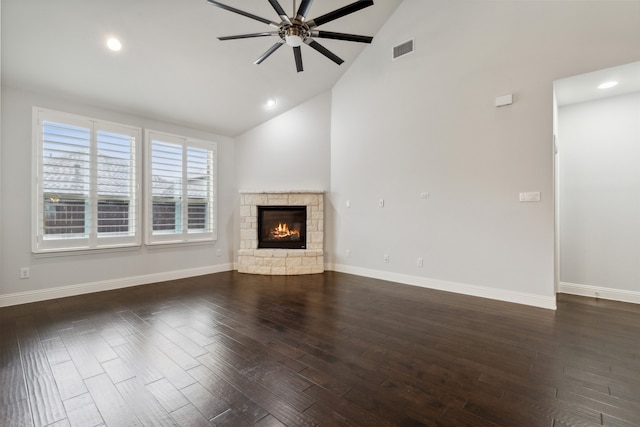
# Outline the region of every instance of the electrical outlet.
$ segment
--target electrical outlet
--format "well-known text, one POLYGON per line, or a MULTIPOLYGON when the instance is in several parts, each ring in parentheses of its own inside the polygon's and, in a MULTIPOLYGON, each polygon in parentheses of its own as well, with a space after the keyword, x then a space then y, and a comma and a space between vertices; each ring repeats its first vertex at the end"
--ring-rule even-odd
POLYGON ((419 257, 418 256, 416 263, 417 267, 423 267, 423 258, 419 257))
POLYGON ((384 263, 389 263, 389 256, 388 254, 384 254, 383 259, 384 263))
POLYGON ((30 268, 26 267, 20 269, 20 279, 29 279, 30 277, 30 268))
POLYGON ((425 199, 430 197, 430 194, 427 192, 424 192, 420 193, 420 198, 424 198, 425 199))
POLYGON ((217 257, 221 257, 222 255, 222 251, 221 249, 217 249, 217 254, 216 252, 217 257))
POLYGON ((345 256, 348 258, 352 257, 351 256, 351 250, 349 249, 348 248, 345 252, 345 256))
POLYGON ((380 199, 378 205, 380 208, 384 207, 384 199, 380 199))

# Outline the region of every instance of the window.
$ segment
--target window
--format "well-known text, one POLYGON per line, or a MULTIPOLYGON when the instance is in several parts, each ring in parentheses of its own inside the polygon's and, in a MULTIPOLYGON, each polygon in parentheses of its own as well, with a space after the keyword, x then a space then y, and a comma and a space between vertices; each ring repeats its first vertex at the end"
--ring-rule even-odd
POLYGON ((146 235, 148 244, 155 244, 212 240, 216 239, 216 153, 216 144, 153 131, 146 131, 146 161, 147 219, 148 225, 146 235))
POLYGON ((95 249, 100 248, 139 245, 141 236, 139 222, 140 143, 141 129, 48 110, 34 108, 34 157, 37 183, 34 187, 33 252, 95 249))

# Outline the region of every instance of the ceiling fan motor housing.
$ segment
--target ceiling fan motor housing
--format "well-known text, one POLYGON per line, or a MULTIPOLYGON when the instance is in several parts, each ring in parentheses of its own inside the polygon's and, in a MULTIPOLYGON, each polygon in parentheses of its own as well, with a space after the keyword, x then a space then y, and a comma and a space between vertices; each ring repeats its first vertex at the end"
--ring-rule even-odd
POLYGON ((310 33, 309 27, 299 20, 293 19, 291 23, 283 22, 280 25, 279 30, 279 34, 280 38, 286 42, 290 46, 295 47, 299 46, 309 37, 310 33))

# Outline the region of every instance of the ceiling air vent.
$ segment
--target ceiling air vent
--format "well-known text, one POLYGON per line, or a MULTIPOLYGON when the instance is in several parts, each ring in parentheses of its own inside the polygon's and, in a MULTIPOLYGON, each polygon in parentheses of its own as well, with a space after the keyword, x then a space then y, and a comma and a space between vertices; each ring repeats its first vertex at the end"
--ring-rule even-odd
POLYGON ((393 47, 392 58, 394 60, 413 52, 414 50, 414 40, 412 39, 393 47))

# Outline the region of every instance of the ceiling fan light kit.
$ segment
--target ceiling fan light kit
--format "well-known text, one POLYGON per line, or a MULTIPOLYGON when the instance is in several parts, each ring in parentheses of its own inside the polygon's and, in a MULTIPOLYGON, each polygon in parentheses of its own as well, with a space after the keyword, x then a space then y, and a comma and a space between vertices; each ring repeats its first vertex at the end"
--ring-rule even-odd
POLYGON ((373 37, 343 33, 315 30, 319 26, 373 5, 373 0, 360 0, 311 20, 307 20, 307 16, 314 0, 303 0, 296 12, 294 0, 294 16, 289 17, 277 0, 267 0, 281 19, 280 23, 275 22, 235 8, 215 0, 207 0, 210 4, 223 9, 269 25, 277 29, 277 31, 254 33, 231 36, 217 37, 221 41, 249 38, 276 36, 280 39, 253 63, 260 64, 285 43, 292 48, 297 72, 303 71, 303 66, 301 48, 302 44, 306 44, 326 57, 339 65, 343 63, 342 59, 316 41, 315 38, 322 38, 364 43, 372 43, 373 37))

